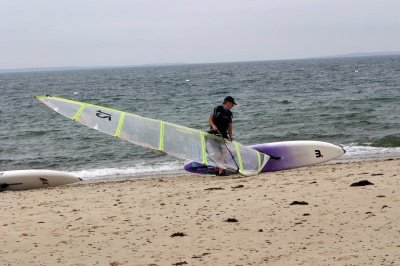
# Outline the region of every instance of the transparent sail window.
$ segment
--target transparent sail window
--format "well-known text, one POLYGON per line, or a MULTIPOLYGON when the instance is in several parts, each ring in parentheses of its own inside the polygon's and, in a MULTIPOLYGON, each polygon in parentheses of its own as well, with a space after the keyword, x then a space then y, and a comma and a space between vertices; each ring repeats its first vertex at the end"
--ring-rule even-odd
POLYGON ((222 139, 217 137, 213 135, 207 134, 206 137, 206 147, 207 159, 209 164, 228 169, 233 170, 237 170, 238 168, 237 164, 239 163, 237 157, 234 145, 228 141, 227 143, 229 150, 227 148, 224 143, 222 139), (234 156, 235 160, 231 157, 234 156), (231 152, 230 154, 229 149, 231 152))
POLYGON ((194 131, 188 128, 177 126, 173 124, 165 123, 164 126, 164 152, 183 158, 193 160, 202 161, 202 154, 201 135, 200 131, 194 131))
POLYGON ((160 131, 160 121, 150 119, 135 115, 125 114, 124 121, 121 130, 120 134, 120 138, 136 144, 145 147, 158 150, 159 149, 160 131))
MULTIPOLYGON (((242 163, 244 171, 256 170, 256 172, 258 172, 259 164, 259 159, 257 151, 251 149, 247 149, 249 148, 244 146, 240 144, 238 144, 241 154, 242 163)), ((265 156, 261 155, 261 163, 265 160, 265 156)))
POLYGON ((82 105, 82 103, 78 103, 67 101, 61 101, 56 98, 44 98, 39 100, 41 100, 41 101, 57 112, 67 117, 68 118, 72 119, 82 105))

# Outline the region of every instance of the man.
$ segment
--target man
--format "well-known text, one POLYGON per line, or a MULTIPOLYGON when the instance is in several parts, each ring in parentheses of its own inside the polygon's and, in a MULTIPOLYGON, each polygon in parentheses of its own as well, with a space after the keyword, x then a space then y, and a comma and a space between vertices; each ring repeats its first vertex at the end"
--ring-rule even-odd
POLYGON ((223 138, 229 139, 233 142, 233 134, 232 121, 233 115, 230 110, 236 105, 234 98, 228 95, 224 100, 223 105, 215 107, 213 113, 211 113, 208 120, 210 127, 209 133, 217 135, 222 135, 223 138))
MULTIPOLYGON (((217 135, 229 140, 233 142, 233 134, 232 121, 233 115, 230 110, 236 105, 234 98, 230 96, 226 96, 224 100, 223 105, 218 106, 214 108, 214 111, 210 115, 208 120, 210 127, 209 133, 217 135)), ((217 175, 224 175, 223 169, 217 167, 217 175)), ((221 156, 225 155, 223 150, 221 156)))

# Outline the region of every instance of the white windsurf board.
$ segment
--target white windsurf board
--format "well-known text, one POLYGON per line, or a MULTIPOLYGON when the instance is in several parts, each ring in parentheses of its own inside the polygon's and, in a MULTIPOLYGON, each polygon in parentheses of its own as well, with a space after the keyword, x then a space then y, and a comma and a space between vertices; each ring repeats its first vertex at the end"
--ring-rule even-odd
POLYGON ((64 185, 81 181, 80 178, 70 173, 66 172, 50 170, 14 170, 12 171, 6 171, 0 172, 0 191, 9 190, 22 190, 42 188, 64 185))

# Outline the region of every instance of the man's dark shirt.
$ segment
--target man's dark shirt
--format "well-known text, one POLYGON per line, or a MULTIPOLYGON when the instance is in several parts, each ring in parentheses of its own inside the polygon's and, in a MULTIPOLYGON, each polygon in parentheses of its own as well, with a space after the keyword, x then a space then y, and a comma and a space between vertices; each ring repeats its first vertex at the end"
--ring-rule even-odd
MULTIPOLYGON (((214 123, 224 138, 228 138, 228 125, 233 122, 232 121, 233 115, 231 111, 227 109, 226 109, 222 106, 217 106, 211 115, 213 118, 214 123)), ((212 132, 211 126, 210 128, 210 133, 215 134, 219 133, 217 132, 212 132)))

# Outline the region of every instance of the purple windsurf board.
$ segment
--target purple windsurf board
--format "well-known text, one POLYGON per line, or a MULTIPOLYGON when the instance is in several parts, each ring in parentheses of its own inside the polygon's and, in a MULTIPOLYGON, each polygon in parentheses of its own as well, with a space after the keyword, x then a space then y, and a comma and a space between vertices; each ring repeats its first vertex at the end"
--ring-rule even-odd
MULTIPOLYGON (((333 160, 343 155, 345 151, 342 147, 330 143, 318 141, 286 141, 282 142, 276 142, 252 145, 251 148, 266 154, 272 156, 268 161, 261 171, 262 172, 267 172, 284 170, 319 164, 333 160)), ((184 169, 189 172, 201 174, 215 174, 216 172, 215 167, 192 161, 184 165, 184 169)))

